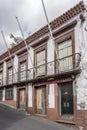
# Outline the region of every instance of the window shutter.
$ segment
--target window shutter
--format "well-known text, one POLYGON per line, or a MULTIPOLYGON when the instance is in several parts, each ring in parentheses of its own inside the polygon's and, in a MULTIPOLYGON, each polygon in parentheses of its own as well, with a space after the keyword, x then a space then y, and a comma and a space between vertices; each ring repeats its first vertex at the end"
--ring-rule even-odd
POLYGON ((58 48, 59 58, 59 66, 57 67, 59 70, 60 71, 65 71, 72 68, 72 55, 71 57, 72 53, 72 41, 73 40, 69 39, 65 41, 63 41, 63 42, 58 44, 58 48), (65 58, 64 59, 64 57, 65 57, 65 58))
POLYGON ((36 75, 38 76, 43 75, 45 75, 45 50, 42 51, 36 54, 36 61, 37 71, 36 75))

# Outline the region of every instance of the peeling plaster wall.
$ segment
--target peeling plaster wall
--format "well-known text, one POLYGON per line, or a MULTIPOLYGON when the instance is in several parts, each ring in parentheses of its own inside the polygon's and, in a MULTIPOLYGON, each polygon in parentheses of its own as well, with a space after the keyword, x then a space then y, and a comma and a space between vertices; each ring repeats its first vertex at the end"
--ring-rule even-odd
POLYGON ((75 33, 76 35, 76 52, 79 52, 81 55, 81 59, 80 64, 81 72, 80 74, 76 76, 76 83, 77 99, 77 110, 87 110, 87 33, 85 29, 86 27, 86 20, 84 23, 78 22, 77 28, 75 33))
POLYGON ((15 55, 14 60, 14 73, 18 72, 18 57, 19 56, 15 55))
POLYGON ((32 84, 28 84, 28 107, 32 107, 33 105, 33 96, 32 98, 33 94, 32 84))
POLYGON ((53 74, 54 74, 54 45, 52 44, 54 44, 51 38, 48 40, 47 49, 47 64, 48 62, 47 67, 47 73, 48 75, 53 74))
POLYGON ((7 75, 6 70, 7 66, 6 62, 4 62, 3 67, 3 85, 7 84, 6 83, 6 73, 7 75))
POLYGON ((30 47, 30 49, 28 55, 28 68, 29 70, 28 75, 29 79, 32 79, 33 77, 33 68, 32 70, 34 63, 34 52, 33 48, 30 47))
POLYGON ((14 60, 14 70, 13 71, 15 75, 14 76, 13 81, 16 82, 17 82, 18 74, 17 76, 18 68, 18 57, 19 56, 15 55, 14 60))
POLYGON ((13 100, 16 101, 17 101, 17 87, 15 85, 13 88, 13 100))
POLYGON ((3 96, 2 101, 5 101, 5 87, 3 90, 3 96))
POLYGON ((79 53, 80 51, 80 45, 82 40, 81 33, 81 23, 80 19, 79 19, 77 24, 75 28, 75 53, 79 53))

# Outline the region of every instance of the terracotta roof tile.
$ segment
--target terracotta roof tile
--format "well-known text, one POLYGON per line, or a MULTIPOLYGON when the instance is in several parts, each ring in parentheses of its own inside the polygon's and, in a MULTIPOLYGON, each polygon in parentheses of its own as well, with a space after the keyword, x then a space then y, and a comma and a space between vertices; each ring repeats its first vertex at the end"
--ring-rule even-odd
MULTIPOLYGON (((50 23, 52 30, 60 26, 72 18, 79 14, 85 10, 85 6, 82 0, 81 2, 80 2, 75 6, 66 12, 62 14, 62 15, 55 19, 50 23)), ((32 35, 27 38, 26 40, 28 44, 36 40, 45 34, 49 32, 48 27, 47 25, 45 26, 36 32, 32 35)), ((24 47, 24 43, 22 41, 20 44, 11 49, 11 53, 12 53, 23 47, 24 47)), ((4 59, 6 57, 5 53, 6 55, 6 52, 0 56, 0 60, 4 59)))

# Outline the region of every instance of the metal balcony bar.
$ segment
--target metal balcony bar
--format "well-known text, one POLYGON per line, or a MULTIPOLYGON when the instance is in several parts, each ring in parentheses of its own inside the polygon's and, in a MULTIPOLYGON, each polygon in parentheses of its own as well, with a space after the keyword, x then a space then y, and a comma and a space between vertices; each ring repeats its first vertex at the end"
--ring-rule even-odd
POLYGON ((2 80, 2 84, 0 86, 12 84, 20 82, 27 81, 32 79, 32 80, 42 76, 42 77, 45 76, 53 75, 62 73, 67 72, 68 72, 75 69, 79 67, 80 60, 80 56, 81 57, 79 53, 75 53, 75 54, 67 56, 68 57, 64 57, 60 59, 56 59, 55 61, 49 62, 45 64, 43 64, 39 66, 33 67, 35 68, 30 68, 29 70, 25 70, 20 72, 14 73, 16 74, 11 75, 8 77, 3 78, 2 80))

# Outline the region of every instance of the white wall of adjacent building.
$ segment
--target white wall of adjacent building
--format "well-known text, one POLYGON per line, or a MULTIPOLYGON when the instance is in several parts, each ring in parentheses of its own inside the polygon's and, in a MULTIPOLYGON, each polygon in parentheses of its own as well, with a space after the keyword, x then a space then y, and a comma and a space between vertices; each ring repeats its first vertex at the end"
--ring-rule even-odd
POLYGON ((17 87, 15 85, 13 88, 13 100, 16 101, 17 101, 17 87))
POLYGON ((3 94, 2 101, 5 101, 5 87, 3 90, 3 94))
POLYGON ((77 100, 77 110, 83 110, 82 105, 83 103, 84 107, 84 110, 87 110, 87 85, 86 87, 87 81, 87 32, 85 30, 86 26, 86 22, 81 23, 81 21, 79 21, 75 29, 75 49, 76 49, 75 51, 80 53, 81 55, 81 59, 80 63, 81 73, 76 76, 76 84, 77 100))

